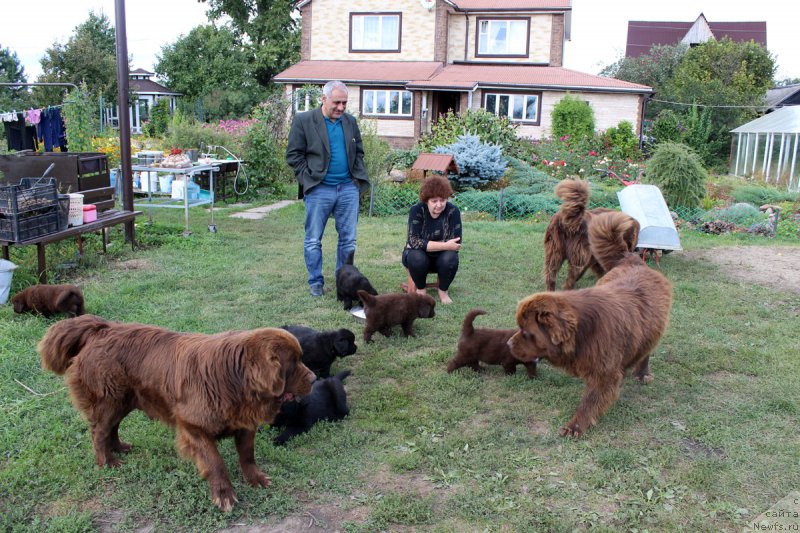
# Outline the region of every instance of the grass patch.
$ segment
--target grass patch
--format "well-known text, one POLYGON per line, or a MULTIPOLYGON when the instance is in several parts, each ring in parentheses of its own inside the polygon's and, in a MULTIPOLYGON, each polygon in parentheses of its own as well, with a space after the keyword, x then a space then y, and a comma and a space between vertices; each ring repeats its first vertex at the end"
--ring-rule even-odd
MULTIPOLYGON (((537 380, 505 375, 500 368, 446 374, 466 311, 479 306, 490 312, 475 322, 480 327, 512 328, 517 301, 542 289, 542 245, 545 223, 529 221, 466 221, 460 271, 451 289, 454 305, 437 308, 436 319, 417 321, 413 338, 379 336, 333 368, 354 370, 347 382, 352 414, 340 424, 321 424, 279 449, 270 444, 277 431, 263 427, 257 441, 256 458, 274 482, 268 490, 247 487, 239 471, 232 441, 219 445, 241 503, 226 516, 211 507, 208 489, 192 463, 177 457, 172 430, 135 412, 122 423, 121 435, 135 446, 119 470, 96 468, 87 426, 72 406, 61 378, 41 370, 34 347, 53 320, 14 314, 9 306, 0 306, 0 529, 9 531, 168 530, 215 530, 241 525, 272 525, 310 510, 332 528, 347 531, 555 531, 592 528, 598 530, 734 530, 800 485, 797 427, 800 410, 800 384, 796 356, 798 294, 735 281, 720 269, 677 252, 661 258, 662 269, 675 285, 670 327, 651 358, 655 381, 646 387, 627 379, 618 402, 583 440, 563 440, 557 428, 573 414, 583 389, 582 383, 543 363, 537 380)), ((154 209, 155 225, 136 224, 140 248, 132 252, 115 232, 108 256, 101 255, 99 238, 84 239, 85 256, 77 258, 74 241, 47 247, 51 279, 81 284, 89 311, 114 320, 143 322, 177 330, 207 332, 299 323, 322 330, 348 326, 360 338, 363 327, 342 311, 333 291, 318 300, 309 296, 302 253, 303 209, 299 203, 255 221, 216 215, 218 234, 207 232, 207 211, 193 207, 190 217, 192 236, 183 237, 182 212, 154 209)), ((380 292, 395 292, 407 276, 399 260, 406 234, 406 217, 361 217, 356 264, 380 292)), ((748 236, 712 236, 682 231, 682 243, 688 251, 723 246, 798 245, 796 239, 770 240, 748 236)), ((29 248, 12 249, 12 260, 21 266, 14 274, 12 294, 33 282, 36 254, 29 248)), ((326 278, 332 289, 336 235, 332 223, 323 244, 326 278)), ((588 274, 578 286, 591 286, 595 279, 588 274)))

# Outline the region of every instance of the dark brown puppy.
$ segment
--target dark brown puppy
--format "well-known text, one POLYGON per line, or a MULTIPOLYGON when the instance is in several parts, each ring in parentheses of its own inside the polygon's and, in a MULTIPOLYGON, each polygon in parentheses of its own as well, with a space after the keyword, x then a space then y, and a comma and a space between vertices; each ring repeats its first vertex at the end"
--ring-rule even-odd
POLYGON ((60 321, 50 327, 38 345, 42 367, 60 375, 65 374, 73 403, 89 422, 97 465, 115 467, 122 464, 113 452, 127 452, 132 446, 121 441, 118 432, 121 421, 135 408, 177 429, 177 448, 181 454, 193 459, 202 477, 208 480, 213 504, 223 511, 230 511, 238 500, 216 445, 218 439, 233 435, 244 478, 253 486, 267 487, 271 482, 255 463, 254 444, 258 426, 273 421, 282 402, 310 392, 315 375, 301 363, 302 350, 296 338, 284 330, 268 328, 220 333, 215 335, 179 333, 148 325, 110 322, 92 314, 60 321))
POLYGON ((519 302, 516 318, 520 331, 509 340, 513 355, 523 362, 543 358, 570 374, 584 380, 586 388, 575 415, 560 431, 561 436, 582 436, 617 399, 626 371, 632 368, 634 379, 647 383, 654 379, 649 370, 649 357, 667 327, 672 298, 672 284, 659 272, 648 267, 636 254, 629 252, 624 235, 631 230, 632 219, 620 212, 599 214, 590 227, 590 240, 593 253, 607 272, 594 287, 572 291, 536 293, 519 302))
POLYGON ((433 318, 435 314, 435 301, 431 296, 414 293, 402 293, 378 295, 371 295, 360 289, 357 293, 364 305, 366 316, 366 323, 364 331, 364 340, 370 343, 374 332, 379 332, 388 337, 391 333, 392 327, 400 325, 405 336, 413 336, 413 323, 416 318, 433 318))
POLYGON ((59 313, 63 313, 73 317, 85 314, 84 299, 80 290, 77 286, 68 284, 58 285, 39 284, 28 287, 11 297, 15 313, 23 313, 27 312, 36 313, 49 317, 59 313))
MULTIPOLYGON (((613 210, 604 208, 587 210, 590 192, 588 182, 577 179, 567 179, 560 182, 555 189, 555 194, 562 199, 561 208, 551 219, 546 230, 544 242, 544 271, 546 290, 551 291, 555 290, 556 277, 564 261, 568 263, 568 273, 563 286, 565 290, 574 289, 576 283, 590 267, 599 279, 605 272, 591 253, 588 236, 588 227, 593 217, 613 210)), ((629 227, 625 236, 629 251, 634 251, 638 238, 639 228, 638 224, 629 227)))
POLYGON ((486 315, 486 311, 479 309, 473 309, 467 313, 463 322, 456 355, 448 364, 447 370, 449 374, 460 367, 468 366, 476 371, 480 370, 479 362, 503 366, 506 374, 515 374, 517 364, 524 364, 529 378, 536 378, 536 361, 521 362, 512 355, 508 342, 511 337, 516 333, 518 329, 502 329, 474 328, 473 321, 479 315, 486 315))

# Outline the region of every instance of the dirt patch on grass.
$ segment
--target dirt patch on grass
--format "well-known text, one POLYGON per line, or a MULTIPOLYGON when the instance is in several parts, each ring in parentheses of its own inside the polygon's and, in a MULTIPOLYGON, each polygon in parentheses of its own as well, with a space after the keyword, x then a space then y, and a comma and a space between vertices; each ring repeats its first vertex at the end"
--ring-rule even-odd
POLYGON ((131 260, 121 261, 113 263, 113 267, 120 270, 134 271, 137 270, 152 270, 152 265, 151 261, 144 259, 129 259, 131 260))
POLYGON ((282 520, 258 525, 236 526, 220 530, 220 533, 318 533, 322 532, 331 533, 337 533, 342 531, 342 523, 349 521, 360 523, 367 519, 369 509, 365 506, 346 509, 335 503, 326 506, 316 505, 307 506, 305 510, 282 520))
POLYGON ((772 288, 800 294, 800 247, 785 247, 738 246, 734 247, 721 247, 704 250, 697 250, 684 253, 684 256, 690 259, 698 259, 708 261, 720 267, 722 272, 731 278, 772 288))

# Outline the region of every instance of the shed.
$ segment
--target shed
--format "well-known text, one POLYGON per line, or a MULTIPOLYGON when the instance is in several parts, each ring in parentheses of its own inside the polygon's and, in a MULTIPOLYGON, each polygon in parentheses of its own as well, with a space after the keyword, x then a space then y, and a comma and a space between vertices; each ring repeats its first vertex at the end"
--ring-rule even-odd
POLYGON ((786 187, 788 191, 797 192, 800 188, 800 161, 798 155, 800 140, 800 106, 785 106, 730 131, 733 135, 731 148, 730 169, 731 174, 743 177, 751 177, 770 183, 786 187))
POLYGON ((446 175, 449 173, 459 173, 458 167, 452 154, 420 153, 412 166, 411 170, 416 170, 425 171, 426 178, 429 171, 438 172, 446 175))

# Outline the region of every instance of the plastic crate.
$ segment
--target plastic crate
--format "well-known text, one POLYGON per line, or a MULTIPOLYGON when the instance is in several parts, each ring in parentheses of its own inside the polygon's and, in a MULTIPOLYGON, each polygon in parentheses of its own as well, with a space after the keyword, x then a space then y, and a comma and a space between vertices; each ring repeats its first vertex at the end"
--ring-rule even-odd
POLYGON ((38 215, 57 206, 58 199, 56 178, 21 178, 19 185, 0 186, 0 216, 12 218, 19 218, 38 215))
POLYGON ((20 242, 24 241, 55 232, 59 230, 59 213, 57 207, 51 207, 49 212, 26 217, 0 217, 0 240, 10 242, 20 242))
POLYGON ((59 231, 68 228, 69 213, 70 201, 70 196, 67 194, 58 194, 59 231))

